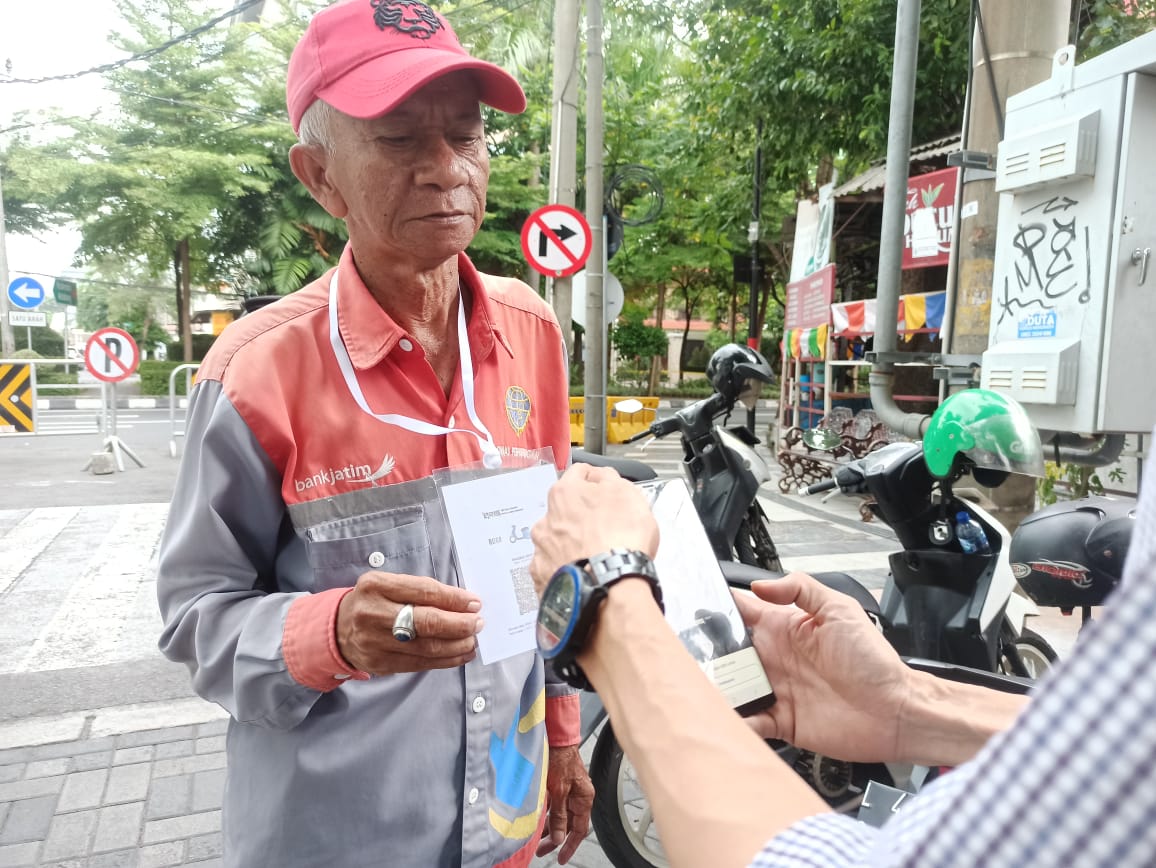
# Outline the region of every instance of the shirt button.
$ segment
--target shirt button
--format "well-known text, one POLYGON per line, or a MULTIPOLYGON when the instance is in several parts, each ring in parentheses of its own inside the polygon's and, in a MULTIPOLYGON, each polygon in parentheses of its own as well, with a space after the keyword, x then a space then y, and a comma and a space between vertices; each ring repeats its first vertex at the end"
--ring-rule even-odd
POLYGON ((337 674, 333 676, 335 680, 343 681, 349 679, 351 676, 348 674, 337 674))
POLYGON ((369 555, 368 560, 369 565, 374 568, 380 568, 385 562, 385 557, 381 552, 375 551, 369 555))
POLYGON ((456 424, 456 417, 452 415, 451 416, 448 421, 448 427, 453 428, 456 424))
POLYGON ((403 338, 399 341, 398 345, 403 351, 410 352, 413 348, 413 344, 408 338, 403 338))
POLYGON ((475 697, 472 703, 472 708, 475 713, 480 713, 486 708, 486 702, 483 696, 480 695, 475 697))
POLYGON ((480 794, 478 788, 471 788, 468 795, 468 802, 471 806, 476 803, 478 799, 480 794))

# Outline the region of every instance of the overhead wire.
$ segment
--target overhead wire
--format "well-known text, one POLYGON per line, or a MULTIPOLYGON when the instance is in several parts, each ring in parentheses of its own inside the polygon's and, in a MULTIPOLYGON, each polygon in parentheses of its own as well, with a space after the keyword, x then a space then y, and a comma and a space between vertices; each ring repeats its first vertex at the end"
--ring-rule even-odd
POLYGON ((71 73, 25 79, 8 77, 0 79, 0 84, 38 84, 53 81, 76 79, 90 74, 110 72, 131 63, 149 58, 168 50, 213 28, 223 21, 233 17, 264 0, 245 0, 226 12, 194 28, 153 47, 119 60, 71 73))

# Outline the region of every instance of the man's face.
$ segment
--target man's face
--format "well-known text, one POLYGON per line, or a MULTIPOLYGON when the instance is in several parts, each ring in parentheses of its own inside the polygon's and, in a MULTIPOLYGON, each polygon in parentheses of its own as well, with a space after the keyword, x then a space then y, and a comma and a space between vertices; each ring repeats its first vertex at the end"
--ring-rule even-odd
POLYGON ((431 82, 385 116, 364 121, 336 113, 332 127, 332 152, 326 156, 326 175, 335 190, 349 228, 359 262, 376 255, 411 261, 420 266, 436 265, 455 256, 470 244, 483 222, 489 166, 476 84, 468 73, 454 73, 431 82))

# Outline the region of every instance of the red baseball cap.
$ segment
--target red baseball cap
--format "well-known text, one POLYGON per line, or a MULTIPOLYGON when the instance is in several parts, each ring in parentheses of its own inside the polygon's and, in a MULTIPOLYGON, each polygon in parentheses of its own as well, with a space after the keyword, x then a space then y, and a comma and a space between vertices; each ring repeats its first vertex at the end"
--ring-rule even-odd
POLYGON ((294 132, 298 131, 302 116, 315 99, 321 99, 340 111, 358 119, 384 115, 429 82, 453 71, 469 70, 479 84, 481 102, 508 113, 521 113, 526 107, 526 97, 515 78, 499 66, 471 57, 463 48, 446 19, 420 0, 343 0, 316 13, 290 58, 287 77, 287 108, 294 132))

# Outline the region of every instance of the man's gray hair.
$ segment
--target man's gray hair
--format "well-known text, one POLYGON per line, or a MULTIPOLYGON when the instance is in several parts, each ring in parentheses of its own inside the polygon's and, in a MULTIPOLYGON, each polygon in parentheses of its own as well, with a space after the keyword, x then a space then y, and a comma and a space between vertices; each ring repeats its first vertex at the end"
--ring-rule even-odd
POLYGON ((332 123, 336 110, 327 103, 320 99, 316 99, 306 110, 303 114, 299 125, 298 138, 303 145, 319 147, 327 153, 332 151, 332 123))

